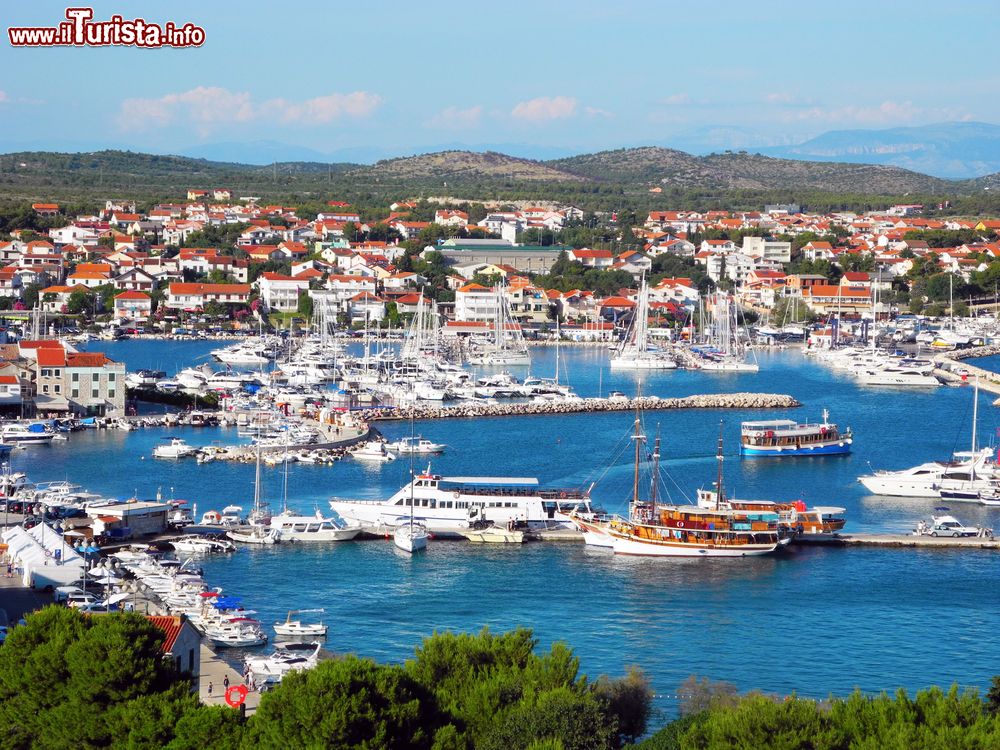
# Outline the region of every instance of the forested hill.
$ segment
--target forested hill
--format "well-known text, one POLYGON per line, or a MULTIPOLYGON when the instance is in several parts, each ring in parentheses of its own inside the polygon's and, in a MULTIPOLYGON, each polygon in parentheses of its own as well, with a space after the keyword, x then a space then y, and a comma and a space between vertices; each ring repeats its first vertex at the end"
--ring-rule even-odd
POLYGON ((645 147, 601 152, 545 162, 547 166, 593 179, 626 183, 649 183, 668 187, 755 190, 794 190, 798 189, 879 194, 938 193, 960 190, 960 184, 892 166, 780 159, 742 152, 729 152, 698 157, 677 150, 655 147, 645 147))
POLYGON ((408 194, 445 187, 471 193, 508 197, 519 190, 538 196, 564 197, 572 193, 595 193, 645 195, 653 188, 717 195, 738 191, 779 192, 794 197, 797 192, 883 196, 982 195, 1000 182, 996 174, 973 181, 949 181, 892 166, 788 160, 734 151, 700 157, 665 148, 651 147, 602 152, 549 161, 535 161, 493 152, 449 151, 397 158, 368 165, 345 163, 291 162, 263 166, 121 151, 78 153, 26 152, 0 155, 0 197, 15 198, 39 197, 57 199, 78 195, 114 192, 133 197, 176 195, 180 189, 226 187, 241 195, 289 196, 351 191, 408 194))

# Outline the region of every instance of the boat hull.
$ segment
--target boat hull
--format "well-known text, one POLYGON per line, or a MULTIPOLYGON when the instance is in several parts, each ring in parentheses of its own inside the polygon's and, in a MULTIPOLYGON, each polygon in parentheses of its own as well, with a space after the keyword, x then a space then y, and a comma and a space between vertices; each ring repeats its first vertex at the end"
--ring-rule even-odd
POLYGON ((650 359, 636 359, 624 357, 612 357, 610 360, 610 369, 637 370, 668 370, 677 369, 677 365, 675 361, 649 358, 650 359))
POLYGON ((845 455, 851 453, 851 440, 841 440, 827 444, 815 444, 798 447, 792 446, 770 446, 766 447, 741 445, 740 454, 747 457, 783 457, 829 455, 845 455))
POLYGON ((779 543, 754 544, 723 546, 645 541, 615 536, 613 540, 612 548, 615 554, 633 556, 662 557, 718 557, 735 558, 751 556, 761 556, 773 553, 779 547, 779 543))

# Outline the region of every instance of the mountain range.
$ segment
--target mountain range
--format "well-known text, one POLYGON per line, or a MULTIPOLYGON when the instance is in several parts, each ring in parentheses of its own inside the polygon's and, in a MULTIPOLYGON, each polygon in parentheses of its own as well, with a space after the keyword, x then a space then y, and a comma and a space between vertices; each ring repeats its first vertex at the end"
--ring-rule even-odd
POLYGON ((538 161, 492 151, 480 152, 455 150, 382 160, 370 165, 347 162, 298 161, 259 165, 109 150, 83 153, 22 152, 0 156, 0 193, 25 194, 46 191, 54 197, 78 192, 82 188, 149 194, 175 193, 177 188, 226 186, 238 190, 240 195, 282 192, 325 192, 347 185, 361 189, 390 188, 397 193, 462 185, 471 190, 496 192, 529 183, 575 185, 587 191, 612 189, 636 193, 656 188, 702 191, 824 192, 900 196, 906 194, 968 194, 1000 186, 1000 173, 973 180, 947 180, 891 165, 787 159, 741 151, 697 156, 677 150, 648 146, 538 161))

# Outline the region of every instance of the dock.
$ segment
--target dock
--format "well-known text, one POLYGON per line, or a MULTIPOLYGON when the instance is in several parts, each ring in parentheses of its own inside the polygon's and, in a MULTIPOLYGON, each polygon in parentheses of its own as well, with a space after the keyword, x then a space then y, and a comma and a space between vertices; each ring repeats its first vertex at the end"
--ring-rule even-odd
POLYGON ((984 550, 1000 550, 1000 539, 993 537, 935 537, 923 535, 859 533, 855 534, 809 535, 797 536, 792 544, 802 546, 871 547, 941 549, 984 550))
MULTIPOLYGON (((202 703, 208 705, 228 706, 225 700, 225 679, 228 677, 230 687, 234 686, 245 685, 242 675, 234 669, 203 641, 201 647, 200 657, 199 696, 202 703), (212 689, 209 693, 210 684, 212 689)), ((254 713, 259 705, 261 694, 255 690, 249 690, 244 703, 247 715, 254 713)))
POLYGON ((641 397, 635 398, 592 398, 569 401, 496 404, 472 404, 449 407, 417 406, 394 408, 375 408, 361 411, 364 421, 419 419, 468 418, 522 416, 539 416, 584 413, 648 411, 684 409, 780 409, 801 407, 801 403, 790 395, 744 392, 740 393, 695 395, 675 398, 641 397))
MULTIPOLYGON (((952 351, 937 355, 934 359, 936 365, 934 373, 938 378, 952 384, 965 384, 972 385, 977 378, 980 390, 990 393, 996 396, 1000 396, 1000 374, 969 364, 965 360, 972 358, 990 356, 1000 354, 1000 346, 992 345, 952 351)), ((993 404, 1000 405, 1000 398, 993 404)))

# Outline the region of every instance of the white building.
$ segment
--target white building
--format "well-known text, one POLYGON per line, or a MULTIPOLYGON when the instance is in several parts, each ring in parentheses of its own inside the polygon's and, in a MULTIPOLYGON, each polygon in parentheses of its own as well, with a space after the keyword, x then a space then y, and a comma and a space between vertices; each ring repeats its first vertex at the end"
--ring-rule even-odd
POLYGON ((264 272, 255 283, 262 300, 269 310, 284 311, 293 311, 297 309, 300 294, 308 290, 309 286, 308 279, 303 279, 271 272, 264 272))
POLYGON ((753 258, 771 260, 780 263, 789 263, 791 259, 791 243, 773 240, 761 237, 744 236, 742 247, 742 253, 753 258))

